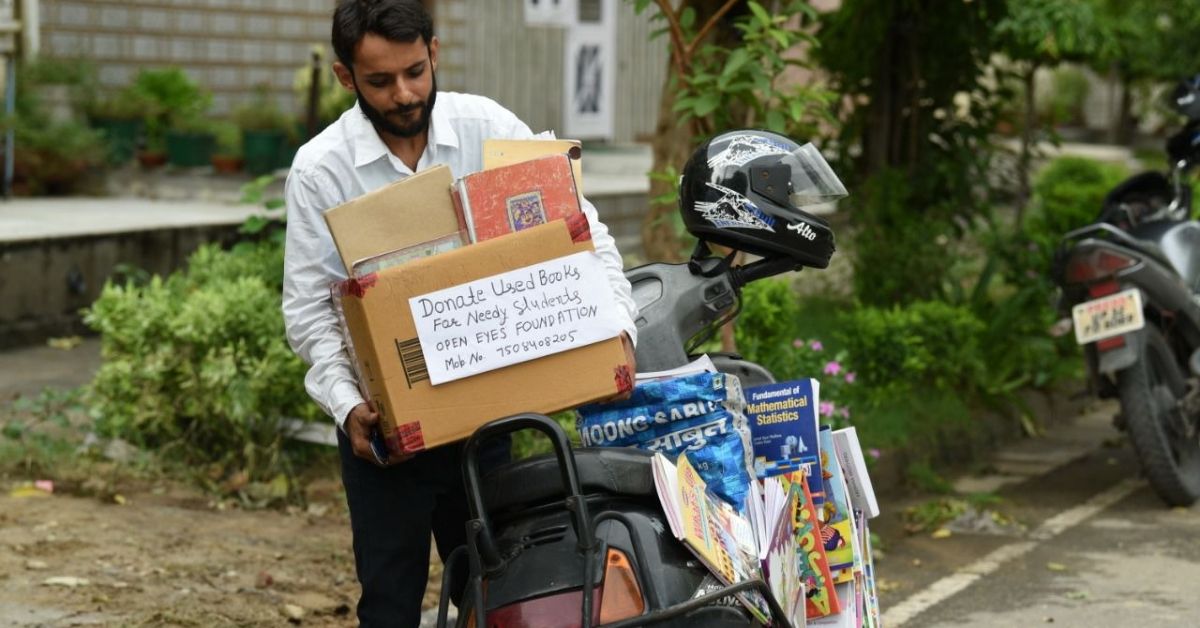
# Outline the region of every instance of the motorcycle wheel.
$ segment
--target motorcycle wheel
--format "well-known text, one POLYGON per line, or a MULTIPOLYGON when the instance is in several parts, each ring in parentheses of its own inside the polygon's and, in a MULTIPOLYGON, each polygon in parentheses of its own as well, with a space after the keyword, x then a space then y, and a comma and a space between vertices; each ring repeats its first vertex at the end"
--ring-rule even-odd
POLYGON ((1192 426, 1193 418, 1183 416, 1179 403, 1186 391, 1186 383, 1182 372, 1170 348, 1159 330, 1151 325, 1144 329, 1145 339, 1143 352, 1136 364, 1118 373, 1119 397, 1130 437, 1144 473, 1155 492, 1170 506, 1190 507, 1200 496, 1200 443, 1192 426))

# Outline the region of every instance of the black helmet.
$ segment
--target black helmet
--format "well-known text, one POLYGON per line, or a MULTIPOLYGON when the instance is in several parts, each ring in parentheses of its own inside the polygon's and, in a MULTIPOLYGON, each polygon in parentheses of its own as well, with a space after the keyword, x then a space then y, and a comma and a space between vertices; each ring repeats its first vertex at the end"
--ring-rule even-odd
POLYGON ((1190 123, 1200 121, 1200 74, 1183 80, 1177 84, 1170 97, 1170 104, 1176 112, 1186 117, 1190 123))
POLYGON ((781 135, 760 130, 739 130, 721 134, 702 144, 685 165, 680 182, 680 209, 684 223, 689 232, 702 240, 768 258, 793 258, 799 265, 826 268, 834 251, 833 233, 826 221, 798 208, 803 206, 829 202, 845 196, 845 188, 817 150, 810 144, 800 145, 781 135))

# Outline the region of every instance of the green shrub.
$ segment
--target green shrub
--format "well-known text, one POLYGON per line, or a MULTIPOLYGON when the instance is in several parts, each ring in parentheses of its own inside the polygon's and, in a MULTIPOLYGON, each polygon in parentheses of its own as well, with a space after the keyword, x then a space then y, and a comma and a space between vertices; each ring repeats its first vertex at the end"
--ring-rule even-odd
POLYGON ((1079 157, 1062 157, 1052 161, 1039 174, 1033 187, 1034 197, 1033 209, 1025 229, 1029 237, 1040 244, 1051 240, 1055 243, 1065 232, 1090 224, 1099 214, 1105 195, 1128 175, 1127 171, 1119 166, 1079 157))
POLYGON ((1051 90, 1046 96, 1038 100, 1038 113, 1042 120, 1050 124, 1079 124, 1083 122, 1083 105, 1090 91, 1090 83, 1087 77, 1081 70, 1068 66, 1056 68, 1053 75, 1051 90))
POLYGON ((937 301, 927 301, 888 308, 865 307, 848 312, 840 339, 848 354, 853 356, 858 376, 865 387, 884 391, 901 388, 918 391, 930 388, 968 392, 976 386, 983 368, 977 339, 984 326, 968 309, 937 301))
POLYGON ((821 382, 821 415, 827 421, 842 426, 851 418, 850 394, 845 390, 854 384, 856 377, 845 351, 836 351, 825 345, 821 335, 836 317, 830 312, 821 312, 822 320, 819 331, 809 324, 812 317, 805 314, 819 308, 833 308, 833 302, 821 299, 814 303, 801 303, 789 280, 777 279, 757 282, 746 287, 743 292, 742 309, 735 327, 735 338, 739 353, 747 359, 765 366, 779 381, 813 377, 821 382))
POLYGON ((302 389, 306 367, 286 344, 280 305, 282 251, 277 241, 267 239, 225 251, 212 244, 202 247, 190 257, 188 269, 165 278, 155 277, 144 285, 108 283, 84 318, 101 336, 103 363, 89 390, 97 431, 169 453, 171 458, 190 465, 205 465, 213 478, 244 472, 252 479, 272 479, 288 468, 279 421, 284 417, 316 418, 318 411, 302 389))
POLYGON ((854 208, 856 225, 853 244, 854 285, 856 298, 868 305, 884 305, 932 298, 938 295, 947 272, 945 245, 948 233, 943 223, 921 213, 922 208, 912 207, 912 187, 904 174, 896 170, 888 170, 874 176, 863 187, 862 204, 854 208))
POLYGON ((792 342, 798 336, 799 310, 797 295, 787 281, 776 279, 756 282, 748 285, 743 289, 741 309, 735 325, 735 340, 740 354, 761 364, 780 377, 787 377, 796 372, 792 342))

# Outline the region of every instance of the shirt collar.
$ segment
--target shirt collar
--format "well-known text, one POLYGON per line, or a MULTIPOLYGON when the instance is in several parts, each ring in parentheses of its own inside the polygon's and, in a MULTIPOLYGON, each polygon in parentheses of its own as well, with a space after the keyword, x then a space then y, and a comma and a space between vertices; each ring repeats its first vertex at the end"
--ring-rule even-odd
MULTIPOLYGON (((354 167, 359 168, 365 166, 389 155, 390 151, 381 139, 371 123, 362 111, 360 105, 356 101, 351 114, 351 135, 354 153, 354 167)), ((432 111, 428 140, 429 144, 451 147, 457 149, 459 145, 459 138, 451 123, 444 103, 438 101, 432 111)))

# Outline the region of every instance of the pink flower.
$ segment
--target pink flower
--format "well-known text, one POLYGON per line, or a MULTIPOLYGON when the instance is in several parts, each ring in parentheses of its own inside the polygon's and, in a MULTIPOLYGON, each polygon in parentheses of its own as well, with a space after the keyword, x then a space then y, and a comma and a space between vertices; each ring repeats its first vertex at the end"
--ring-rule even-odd
POLYGON ((857 377, 855 372, 847 372, 844 378, 847 384, 852 384, 856 381, 856 377, 857 377))
POLYGON ((813 340, 808 346, 814 351, 823 351, 823 344, 818 340, 813 340))
POLYGON ((806 344, 804 340, 798 338, 793 340, 793 347, 796 349, 801 349, 805 348, 806 344))
POLYGON ((833 416, 835 409, 833 402, 821 402, 819 407, 819 411, 821 415, 826 416, 833 416))
POLYGON ((882 455, 880 450, 876 448, 870 448, 867 453, 874 459, 878 460, 882 455))
POLYGON ((824 373, 828 375, 836 375, 842 371, 843 369, 839 362, 835 361, 831 361, 826 363, 824 367, 824 373))
POLYGON ((839 415, 846 419, 850 419, 850 411, 848 407, 843 406, 839 410, 839 415))

